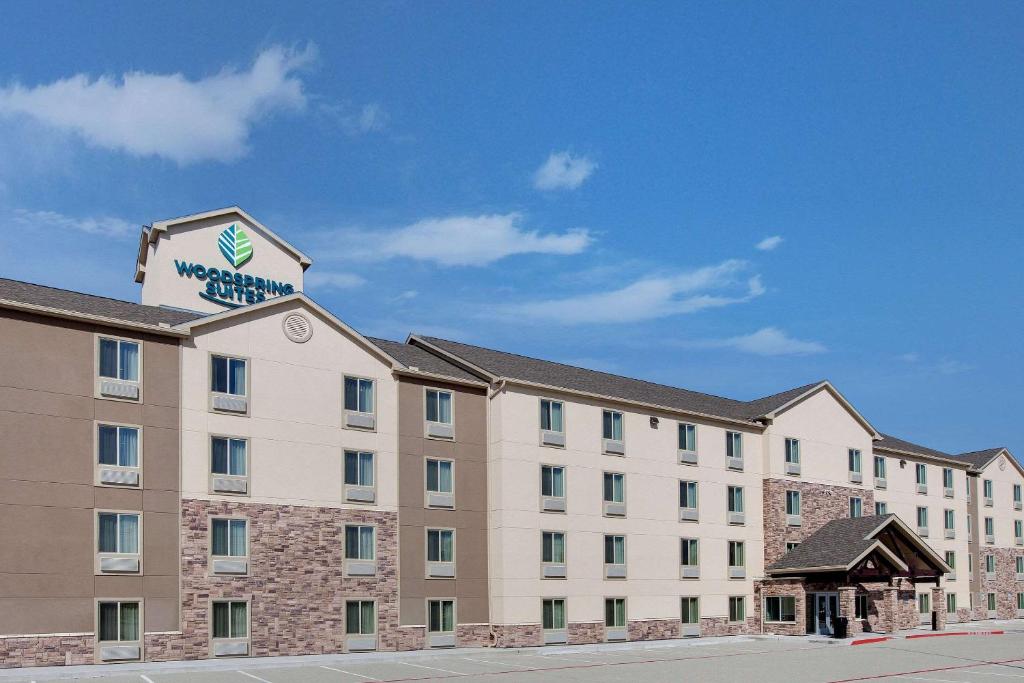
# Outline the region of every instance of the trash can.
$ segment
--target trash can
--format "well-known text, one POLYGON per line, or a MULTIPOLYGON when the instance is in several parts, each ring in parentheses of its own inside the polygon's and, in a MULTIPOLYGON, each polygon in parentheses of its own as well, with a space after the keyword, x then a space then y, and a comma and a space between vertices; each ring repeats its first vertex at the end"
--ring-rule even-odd
POLYGON ((933 610, 931 614, 931 627, 932 631, 938 631, 939 629, 938 622, 938 618, 939 614, 937 610, 933 610))
POLYGON ((835 617, 834 624, 834 637, 842 639, 847 638, 849 621, 848 617, 843 616, 835 617))

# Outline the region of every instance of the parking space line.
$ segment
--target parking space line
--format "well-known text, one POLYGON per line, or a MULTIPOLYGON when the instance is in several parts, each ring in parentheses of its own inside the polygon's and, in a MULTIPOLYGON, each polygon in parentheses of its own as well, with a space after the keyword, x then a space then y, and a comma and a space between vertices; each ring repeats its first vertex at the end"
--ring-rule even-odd
POLYGON ((261 682, 262 683, 273 683, 268 680, 247 672, 240 670, 236 672, 261 682))
POLYGON ((146 675, 140 674, 140 678, 145 682, 143 683, 154 683, 154 681, 146 675))
POLYGON ((437 667, 433 667, 419 664, 415 664, 408 662, 400 661, 396 663, 419 668, 437 671, 454 675, 463 676, 469 675, 470 674, 450 670, 437 667))
POLYGON ((1024 678, 1024 675, 1010 674, 993 672, 973 671, 968 671, 964 673, 983 675, 1006 677, 1024 678))
POLYGON ((320 668, 358 677, 361 678, 372 681, 378 681, 382 680, 363 674, 359 674, 325 665, 321 665, 320 668))
POLYGON ((499 666, 510 666, 524 668, 533 668, 528 665, 519 664, 508 662, 500 662, 483 659, 474 658, 470 657, 463 657, 461 658, 467 661, 476 662, 491 664, 499 666))
POLYGON ((935 678, 930 678, 901 675, 897 675, 893 678, 904 678, 912 680, 925 681, 936 683, 970 683, 970 681, 955 680, 935 678))

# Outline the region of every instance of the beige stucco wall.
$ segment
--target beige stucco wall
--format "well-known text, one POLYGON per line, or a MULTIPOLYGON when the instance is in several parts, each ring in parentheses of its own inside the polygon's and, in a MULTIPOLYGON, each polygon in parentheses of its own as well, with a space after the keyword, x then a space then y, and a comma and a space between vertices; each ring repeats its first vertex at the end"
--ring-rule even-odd
POLYGON ((96 597, 142 597, 146 632, 178 629, 178 354, 177 339, 144 335, 3 310, 0 314, 0 337, 5 343, 0 359, 0 431, 4 441, 0 453, 0 548, 0 634, 93 633, 96 597), (95 510, 142 511, 142 576, 95 576, 95 510), (95 431, 99 422, 139 425, 142 430, 142 489, 122 489, 94 486, 95 431), (96 332, 142 341, 142 404, 94 398, 96 332))
MULTIPOLYGON (((979 528, 984 535, 984 517, 993 517, 995 537, 994 547, 1015 547, 1014 520, 1024 520, 1024 511, 1018 511, 1013 509, 1013 484, 1024 486, 1024 478, 1011 462, 1005 452, 988 464, 978 476, 978 500, 979 528), (993 507, 986 507, 984 502, 983 483, 986 479, 991 480, 993 488, 993 507)), ((983 537, 980 542, 983 549, 986 545, 983 537)))
POLYGON ((342 503, 344 449, 376 452, 377 503, 372 508, 397 512, 397 384, 390 371, 390 365, 300 302, 293 301, 196 328, 194 338, 184 346, 182 357, 182 497, 217 500, 231 497, 208 493, 209 439, 214 434, 249 438, 251 503, 352 507, 342 503), (250 410, 248 417, 209 411, 209 366, 211 352, 249 358, 250 410), (348 374, 376 380, 376 431, 343 428, 343 377, 348 374), (282 321, 291 312, 302 312, 313 325, 313 336, 301 345, 284 337, 282 321))
POLYGON ((207 280, 202 281, 179 275, 174 263, 175 259, 264 278, 292 284, 297 292, 303 288, 303 270, 297 258, 268 237, 264 231, 240 215, 233 213, 175 225, 161 233, 157 242, 149 243, 141 303, 214 313, 226 310, 223 306, 204 300, 197 294, 205 289, 207 280), (221 232, 235 222, 248 234, 253 246, 253 257, 236 270, 219 251, 218 239, 221 232))
POLYGON ((539 446, 539 393, 510 386, 491 399, 488 480, 492 622, 506 624, 540 622, 541 597, 566 597, 569 622, 603 620, 604 597, 627 596, 628 619, 679 619, 679 596, 700 594, 702 617, 727 616, 729 595, 753 595, 752 578, 763 575, 760 483, 762 466, 760 437, 752 428, 744 434, 745 472, 726 471, 725 427, 704 423, 698 425, 699 467, 680 465, 677 460, 677 420, 672 416, 583 400, 570 395, 546 397, 565 401, 566 449, 539 446), (567 514, 539 512, 541 463, 566 466, 567 514), (566 531, 567 580, 540 579, 541 530, 566 531), (626 473, 626 519, 602 516, 602 475, 605 470, 626 473), (606 532, 626 534, 627 581, 603 579, 603 537, 606 532), (625 458, 601 453, 601 420, 603 407, 624 411, 625 458), (700 524, 678 522, 678 481, 684 479, 699 481, 700 524), (700 538, 701 580, 679 580, 679 538, 700 538), (726 525, 726 488, 729 484, 745 486, 746 526, 726 525), (728 580, 727 575, 727 540, 743 540, 746 544, 747 580, 728 580), (650 427, 651 414, 661 418, 657 429, 650 427))

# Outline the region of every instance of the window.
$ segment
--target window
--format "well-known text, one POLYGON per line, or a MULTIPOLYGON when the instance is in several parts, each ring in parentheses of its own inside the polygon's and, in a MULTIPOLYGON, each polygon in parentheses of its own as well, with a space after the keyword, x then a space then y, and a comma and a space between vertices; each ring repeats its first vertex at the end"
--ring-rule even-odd
POLYGON ((916 483, 919 485, 927 485, 927 469, 925 464, 919 463, 916 466, 916 483))
POLYGON ((625 537, 620 535, 604 535, 604 564, 619 565, 625 564, 625 537))
POLYGON ((240 639, 248 637, 248 603, 243 601, 214 601, 212 607, 212 615, 213 619, 212 630, 212 638, 217 639, 240 639))
POLYGON ((728 552, 729 568, 740 568, 745 566, 745 562, 744 541, 728 541, 728 552))
POLYGON ((370 452, 345 451, 345 484, 348 486, 374 487, 374 454, 370 452))
POLYGON ((1024 611, 1024 592, 1020 592, 1022 593, 1017 593, 1016 598, 1018 612, 1024 611))
POLYGON ((1024 521, 1017 519, 1019 520, 1014 520, 1014 533, 1015 541, 1019 544, 1020 540, 1024 537, 1024 521))
POLYGON ((744 513, 744 491, 743 487, 737 486, 727 486, 727 506, 728 512, 737 513, 744 513))
POLYGON ((994 574, 996 570, 995 567, 996 560, 994 554, 986 554, 985 557, 985 572, 990 574, 994 574))
POLYGON ((801 544, 798 542, 786 542, 785 547, 787 553, 793 550, 799 546, 801 544))
POLYGON ((860 474, 862 472, 861 468, 862 462, 861 451, 858 449, 852 449, 848 449, 848 465, 850 473, 860 474))
POLYGON ((928 508, 919 506, 916 511, 917 519, 917 525, 920 530, 926 530, 928 527, 928 508))
POLYGON ((544 599, 542 602, 542 628, 549 631, 566 629, 565 599, 556 598, 554 599, 544 599))
POLYGON ((859 594, 855 596, 855 619, 862 620, 866 620, 868 617, 868 596, 864 594, 859 594))
POLYGON ((954 511, 950 509, 946 509, 944 512, 944 529, 948 531, 953 531, 955 528, 955 518, 954 511))
POLYGON ((98 544, 97 549, 99 553, 114 554, 138 554, 140 545, 140 515, 136 513, 112 513, 100 512, 98 516, 98 544))
POLYGON ((786 493, 786 514, 790 516, 799 516, 801 513, 801 499, 800 492, 795 490, 788 490, 786 493))
POLYGON ((874 456, 874 477, 878 479, 886 479, 886 459, 882 456, 874 456))
POLYGON ((138 342, 100 337, 99 342, 99 377, 129 382, 138 382, 140 377, 139 368, 139 357, 140 347, 138 342))
POLYGON ((541 496, 563 498, 565 495, 565 472, 563 467, 555 466, 541 465, 541 496))
POLYGON ((351 412, 368 413, 374 413, 374 380, 345 376, 344 381, 344 409, 351 412))
POLYGON ((692 452, 696 452, 696 426, 692 424, 680 423, 678 427, 678 449, 682 451, 692 452))
POLYGON ((375 602, 371 600, 363 601, 346 601, 346 635, 373 635, 376 631, 376 615, 375 602))
POLYGON ((887 509, 887 502, 875 502, 875 516, 883 516, 888 514, 887 509))
POLYGON ((626 626, 626 602, 625 598, 607 598, 605 601, 605 623, 606 627, 615 628, 621 628, 626 626))
POLYGON ((618 441, 622 441, 622 422, 623 416, 621 412, 615 411, 603 410, 603 429, 602 434, 604 439, 609 440, 618 441))
POLYGON ((861 517, 863 514, 863 500, 859 497, 851 497, 849 500, 850 517, 853 518, 861 517))
POLYGON ((943 468, 943 485, 944 489, 952 490, 954 486, 953 471, 951 468, 943 468))
POLYGON ((699 601, 698 597, 683 597, 681 600, 681 623, 695 625, 700 624, 699 601))
POLYGON ((625 474, 606 472, 603 475, 603 498, 604 502, 615 503, 624 503, 624 486, 625 474))
POLYGON ((444 493, 449 494, 453 493, 453 472, 454 462, 447 460, 440 460, 428 458, 426 461, 426 491, 433 493, 444 493))
POLYGON ((765 598, 764 605, 765 622, 771 622, 794 623, 796 620, 796 600, 794 596, 773 596, 765 598))
POLYGON ((727 457, 733 459, 742 459, 743 455, 742 450, 742 434, 737 432, 726 431, 726 449, 727 457))
POLYGON ((97 640, 102 643, 111 642, 137 642, 141 640, 141 610, 140 603, 135 601, 100 601, 98 605, 98 621, 97 640))
POLYGON ((542 533, 542 562, 548 564, 565 564, 565 536, 563 532, 550 532, 546 531, 542 533))
POLYGON ((449 563, 454 562, 454 539, 455 531, 450 529, 427 529, 427 558, 428 562, 438 562, 449 563))
POLYGON ((986 542, 993 543, 994 535, 994 519, 991 517, 984 517, 984 529, 986 538, 986 542))
POLYGON ((370 526, 345 525, 345 558, 352 560, 375 560, 375 528, 370 526))
POLYGON ((686 567, 695 567, 699 566, 699 543, 698 539, 690 538, 682 538, 680 545, 680 565, 686 567))
POLYGON ((98 463, 102 465, 130 468, 139 468, 139 429, 135 427, 119 426, 100 424, 98 428, 98 463))
POLYGON ((452 633, 455 629, 455 607, 454 600, 447 599, 445 600, 428 600, 428 631, 432 633, 452 633))
POLYGON ((745 597, 741 596, 729 596, 729 622, 742 622, 746 620, 745 605, 745 597))
POLYGON ((679 483, 679 495, 680 521, 698 521, 698 484, 694 481, 687 481, 681 480, 679 483))
POLYGON ((1013 484, 1013 501, 1017 509, 1020 509, 1022 501, 1022 484, 1013 484))
POLYGON ((991 612, 996 611, 996 593, 992 592, 986 593, 987 609, 991 612))
POLYGON ((439 390, 435 389, 426 389, 426 421, 436 423, 447 425, 452 425, 452 395, 450 391, 439 390))
POLYGON ((918 609, 919 613, 923 615, 931 613, 930 595, 927 593, 921 593, 917 595, 918 601, 918 609))
POLYGON ((247 396, 246 371, 247 362, 245 359, 214 355, 211 358, 211 391, 222 394, 227 394, 235 396, 247 396))
POLYGON ((946 610, 948 614, 956 614, 957 608, 956 593, 946 593, 946 610))
POLYGON ((798 439, 792 438, 785 438, 785 463, 790 464, 800 464, 800 443, 798 439))
POLYGON ((945 551, 945 561, 948 566, 955 571, 956 567, 956 558, 955 551, 945 551))
POLYGON ((1018 555, 1016 558, 1016 574, 1024 574, 1024 555, 1018 555))
POLYGON ((560 401, 556 401, 545 399, 540 400, 540 421, 542 430, 561 433, 564 431, 563 426, 563 403, 560 401))
MULTIPOLYGON (((225 436, 210 436, 210 473, 219 475, 223 477, 245 477, 249 469, 248 457, 249 447, 249 441, 243 438, 232 438, 225 436)), ((238 493, 242 494, 246 493, 246 485, 242 487, 225 482, 221 482, 215 479, 213 487, 216 492, 238 493)))
POLYGON ((992 480, 985 479, 983 482, 983 495, 986 500, 985 501, 986 505, 992 506, 993 492, 993 484, 992 480))
POLYGON ((211 555, 217 557, 245 557, 247 553, 247 519, 231 519, 213 518, 211 522, 211 555))

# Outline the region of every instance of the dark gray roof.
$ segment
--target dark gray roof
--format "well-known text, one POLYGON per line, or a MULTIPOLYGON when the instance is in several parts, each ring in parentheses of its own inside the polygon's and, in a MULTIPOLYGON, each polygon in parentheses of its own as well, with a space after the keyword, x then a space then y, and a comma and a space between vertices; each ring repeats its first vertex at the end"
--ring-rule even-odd
POLYGON ((141 304, 8 279, 0 278, 0 300, 7 300, 19 303, 56 309, 64 312, 98 316, 124 322, 151 325, 167 324, 172 326, 202 317, 203 314, 141 304))
POLYGON ((890 449, 899 451, 957 462, 957 457, 951 454, 926 447, 886 434, 882 434, 882 439, 874 442, 873 448, 878 449, 890 449))
POLYGON ((625 400, 657 405, 682 411, 746 421, 752 421, 787 403, 822 382, 816 382, 752 401, 741 401, 578 367, 432 337, 419 337, 426 342, 454 355, 494 376, 541 384, 625 400))
POLYGON ((983 450, 963 453, 956 455, 955 458, 968 461, 974 468, 981 469, 986 466, 1002 452, 1006 449, 1002 447, 997 447, 983 450))
POLYGON ((795 570, 839 566, 846 567, 875 543, 875 539, 867 539, 868 535, 892 515, 836 519, 827 523, 802 542, 795 548, 769 567, 770 571, 783 570, 795 570))
POLYGON ((480 378, 428 351, 423 348, 404 343, 377 338, 367 337, 370 342, 374 344, 407 367, 442 376, 462 380, 481 382, 480 378))

